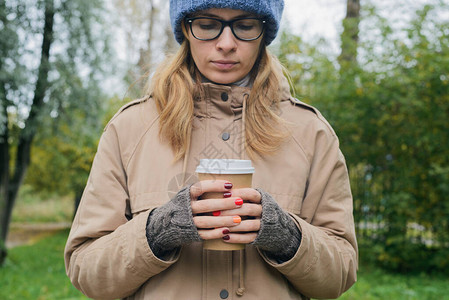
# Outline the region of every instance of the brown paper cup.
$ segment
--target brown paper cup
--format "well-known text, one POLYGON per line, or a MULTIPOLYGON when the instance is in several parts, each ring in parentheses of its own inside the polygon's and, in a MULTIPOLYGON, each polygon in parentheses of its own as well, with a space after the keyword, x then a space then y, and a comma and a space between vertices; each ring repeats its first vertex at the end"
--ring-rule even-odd
MULTIPOLYGON (((247 160, 212 159, 201 159, 197 171, 199 180, 227 180, 233 183, 233 188, 243 188, 252 186, 252 176, 254 169, 251 165, 251 161, 247 160)), ((240 250, 245 249, 245 244, 234 244, 225 242, 221 239, 215 239, 213 240, 205 240, 203 243, 203 248, 209 250, 219 250, 223 251, 240 250)), ((219 198, 223 198, 223 193, 206 193, 201 196, 201 199, 219 198)))

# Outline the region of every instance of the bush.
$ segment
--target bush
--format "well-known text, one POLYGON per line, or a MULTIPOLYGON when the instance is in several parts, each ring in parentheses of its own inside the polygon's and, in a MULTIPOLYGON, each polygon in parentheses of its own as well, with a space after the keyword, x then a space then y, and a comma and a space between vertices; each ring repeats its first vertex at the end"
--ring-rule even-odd
POLYGON ((405 272, 416 272, 437 270, 447 272, 449 252, 449 202, 445 200, 449 191, 449 111, 449 31, 449 21, 437 13, 446 10, 449 6, 440 2, 436 5, 425 5, 418 11, 405 29, 397 30, 390 26, 389 21, 379 16, 375 10, 365 6, 360 35, 358 65, 352 65, 343 70, 335 65, 331 58, 318 51, 323 45, 307 45, 298 38, 290 38, 285 32, 281 37, 280 57, 289 69, 301 70, 301 76, 293 73, 293 88, 300 93, 304 100, 319 108, 335 129, 340 138, 342 150, 346 157, 354 196, 354 213, 359 241, 368 256, 387 268, 405 272), (296 49, 296 53, 287 52, 296 49), (291 43, 297 44, 294 48, 291 43))

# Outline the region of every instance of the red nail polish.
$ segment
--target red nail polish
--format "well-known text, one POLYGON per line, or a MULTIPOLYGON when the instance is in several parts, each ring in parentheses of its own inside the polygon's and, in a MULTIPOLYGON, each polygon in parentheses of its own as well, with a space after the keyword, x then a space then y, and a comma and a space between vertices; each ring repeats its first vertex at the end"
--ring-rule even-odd
POLYGON ((230 236, 228 235, 226 235, 221 238, 224 240, 229 240, 230 238, 230 236))
POLYGON ((224 185, 225 189, 232 189, 233 185, 231 182, 226 182, 224 185))
POLYGON ((223 195, 224 198, 228 198, 232 196, 232 193, 230 192, 225 192, 223 195))
POLYGON ((230 233, 229 229, 225 229, 221 232, 226 235, 230 233))
POLYGON ((243 200, 241 198, 237 198, 235 201, 235 203, 238 207, 239 206, 243 205, 243 200))
POLYGON ((213 214, 213 216, 220 216, 221 215, 221 211, 215 211, 211 214, 213 214))

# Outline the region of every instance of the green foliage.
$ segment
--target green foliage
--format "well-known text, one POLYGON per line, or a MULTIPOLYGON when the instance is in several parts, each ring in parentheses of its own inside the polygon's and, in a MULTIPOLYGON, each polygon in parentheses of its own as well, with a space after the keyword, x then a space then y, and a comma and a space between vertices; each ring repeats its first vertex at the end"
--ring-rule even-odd
MULTIPOLYGON (((55 7, 56 12, 51 55, 49 59, 49 87, 45 100, 45 105, 39 113, 39 129, 34 140, 33 151, 27 181, 34 186, 36 191, 54 191, 64 194, 72 193, 79 194, 85 184, 102 126, 106 100, 103 91, 104 73, 112 73, 111 64, 106 63, 110 56, 109 39, 104 19, 105 15, 103 1, 99 0, 90 1, 73 0, 56 2, 55 7)), ((20 133, 23 129, 31 105, 30 101, 33 91, 33 82, 36 76, 36 57, 39 57, 39 39, 42 34, 42 22, 44 2, 40 0, 14 1, 5 1, 5 17, 9 22, 1 34, 10 34, 11 37, 1 39, 0 50, 7 55, 0 74, 2 79, 11 84, 5 84, 7 100, 7 107, 10 131, 9 142, 12 166, 16 157, 15 151, 20 133), (21 66, 21 60, 28 63, 21 66), (29 46, 34 43, 34 47, 29 46)))
POLYGON ((9 5, 5 1, 1 1, 0 4, 0 58, 0 133, 3 133, 5 128, 3 128, 7 116, 4 114, 7 103, 5 100, 8 95, 17 94, 15 95, 20 96, 19 91, 19 87, 27 82, 27 78, 23 75, 26 68, 24 62, 19 58, 24 51, 20 46, 21 40, 19 35, 22 23, 26 22, 25 5, 19 1, 15 1, 15 6, 9 5))
MULTIPOLYGON (((45 98, 46 106, 45 112, 41 113, 44 117, 51 113, 53 117, 63 114, 69 115, 71 107, 83 108, 87 113, 95 108, 99 90, 99 82, 102 78, 102 73, 109 71, 111 65, 103 63, 108 60, 109 52, 108 36, 105 31, 103 2, 99 0, 89 1, 73 0, 69 1, 58 1, 55 7, 56 13, 51 52, 49 63, 50 72, 49 77, 50 89, 45 98)), ((0 50, 2 57, 0 68, 0 80, 6 91, 6 101, 1 104, 6 104, 9 112, 16 116, 16 122, 22 129, 28 115, 34 90, 39 60, 42 35, 44 0, 33 0, 19 1, 9 0, 2 3, 5 7, 1 11, 2 24, 0 50)))
POLYGON ((337 65, 318 51, 323 45, 307 45, 297 38, 283 34, 280 50, 288 69, 295 68, 301 72, 300 76, 294 75, 294 88, 302 95, 307 95, 305 100, 318 107, 334 127, 340 138, 341 147, 347 159, 352 185, 357 233, 367 255, 388 268, 405 272, 439 270, 447 273, 449 250, 449 204, 445 201, 449 186, 449 124, 447 120, 449 112, 449 21, 437 16, 437 12, 447 10, 448 5, 441 3, 433 5, 426 5, 416 12, 415 16, 404 29, 395 29, 371 7, 364 8, 363 16, 369 26, 362 26, 358 64, 342 75, 337 65))
POLYGON ((70 122, 60 122, 56 128, 50 126, 41 131, 33 147, 33 151, 32 162, 25 182, 30 185, 35 192, 56 193, 60 195, 74 194, 75 196, 79 196, 85 187, 90 170, 96 151, 100 136, 104 127, 121 106, 131 99, 121 99, 117 97, 109 98, 96 113, 89 117, 95 117, 95 123, 88 125, 85 124, 86 119, 85 112, 73 109, 70 122))
MULTIPOLYGON (((62 231, 54 236, 42 240, 35 245, 18 247, 10 249, 10 253, 4 267, 0 269, 0 281, 2 285, 0 292, 0 299, 88 299, 74 288, 65 274, 62 255, 68 232, 62 231)), ((438 299, 447 299, 448 288, 447 283, 448 278, 440 275, 434 275, 418 274, 414 275, 406 274, 394 274, 384 271, 364 262, 359 269, 357 283, 339 299, 346 300, 364 299, 368 300, 387 299, 429 300, 438 299)))
POLYGON ((64 264, 62 255, 68 232, 62 231, 54 236, 43 240, 32 246, 23 246, 14 248, 9 251, 8 259, 0 270, 0 280, 1 284, 0 293, 0 299, 88 299, 73 287, 65 273, 64 264))
MULTIPOLYGON (((44 99, 45 104, 39 112, 39 130, 47 130, 39 135, 54 135, 58 133, 57 128, 61 123, 83 134, 98 126, 97 116, 101 113, 103 102, 102 85, 105 73, 113 71, 108 63, 110 55, 109 39, 104 18, 105 11, 101 0, 86 1, 78 0, 58 1, 55 5, 55 20, 52 45, 49 61, 48 89, 44 99)), ((12 150, 16 144, 20 131, 23 130, 31 108, 39 60, 42 35, 44 0, 2 1, 5 8, 1 10, 1 18, 6 20, 0 33, 0 52, 2 56, 0 67, 0 87, 5 88, 5 94, 1 95, 0 126, 7 124, 11 131, 8 142, 12 150), (7 109, 8 115, 2 116, 7 109)))
POLYGON ((54 135, 40 135, 33 147, 32 163, 28 172, 26 180, 28 184, 32 185, 34 190, 38 192, 56 192, 61 195, 73 194, 82 191, 85 185, 95 153, 101 130, 92 128, 92 132, 83 132, 70 127, 65 124, 61 124, 58 129, 58 134, 54 135))

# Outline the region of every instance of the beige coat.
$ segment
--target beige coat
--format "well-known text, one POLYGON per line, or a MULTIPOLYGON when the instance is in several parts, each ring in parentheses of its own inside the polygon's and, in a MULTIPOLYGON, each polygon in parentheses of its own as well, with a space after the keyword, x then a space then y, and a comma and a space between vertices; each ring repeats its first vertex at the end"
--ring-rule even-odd
POLYGON ((357 249, 352 212, 352 202, 347 169, 335 133, 317 110, 291 97, 286 84, 283 89, 283 100, 280 105, 280 115, 291 124, 286 129, 292 133, 276 154, 253 162, 255 169, 252 185, 270 193, 284 210, 290 213, 302 233, 302 242, 295 256, 289 261, 280 264, 271 260, 251 245, 246 245, 246 250, 226 252, 202 250, 201 242, 185 246, 165 262, 155 257, 148 245, 145 233, 146 221, 151 210, 162 205, 180 189, 183 178, 192 181, 195 168, 201 158, 242 158, 242 103, 250 91, 243 87, 230 87, 205 83, 206 100, 195 99, 195 114, 192 141, 188 157, 173 164, 173 155, 168 143, 159 139, 158 116, 152 99, 135 101, 123 107, 106 127, 101 139, 88 182, 65 249, 65 260, 67 273, 74 285, 89 297, 101 299, 123 298, 134 299, 181 299, 185 300, 218 299, 227 295, 227 299, 280 299, 335 298, 348 289, 356 281, 357 249), (237 295, 243 289, 243 295, 237 295))

